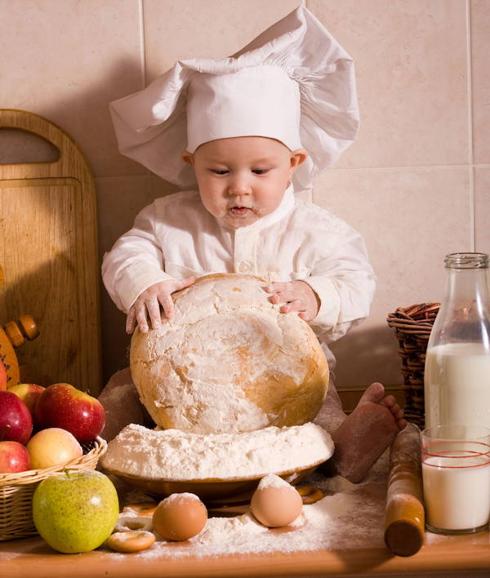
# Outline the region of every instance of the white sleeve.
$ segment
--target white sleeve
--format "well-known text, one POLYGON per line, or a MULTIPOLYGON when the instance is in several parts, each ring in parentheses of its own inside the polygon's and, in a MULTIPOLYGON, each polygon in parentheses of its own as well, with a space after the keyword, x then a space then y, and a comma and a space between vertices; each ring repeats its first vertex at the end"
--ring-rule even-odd
POLYGON ((325 255, 318 260, 309 277, 303 280, 313 289, 320 299, 320 307, 316 318, 309 324, 328 342, 335 341, 344 335, 352 325, 368 316, 375 289, 375 276, 367 257, 367 253, 363 239, 357 232, 351 229, 348 235, 344 237, 325 255))
POLYGON ((134 302, 143 291, 153 284, 173 278, 164 272, 164 256, 155 232, 155 224, 157 223, 155 202, 142 210, 136 218, 133 228, 119 238, 109 252, 104 255, 102 266, 102 276, 104 284, 109 294, 118 308, 127 313, 134 302))

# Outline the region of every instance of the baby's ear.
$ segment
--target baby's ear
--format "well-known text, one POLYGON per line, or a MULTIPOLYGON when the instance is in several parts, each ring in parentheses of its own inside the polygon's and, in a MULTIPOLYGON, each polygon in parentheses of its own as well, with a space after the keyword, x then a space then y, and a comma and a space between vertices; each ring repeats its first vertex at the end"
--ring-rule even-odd
POLYGON ((304 149, 298 149, 291 152, 290 163, 290 168, 295 169, 299 166, 307 159, 308 155, 307 151, 304 149))
POLYGON ((181 157, 185 163, 189 164, 189 165, 193 166, 194 162, 194 157, 192 153, 191 153, 186 150, 184 150, 181 155, 181 157))

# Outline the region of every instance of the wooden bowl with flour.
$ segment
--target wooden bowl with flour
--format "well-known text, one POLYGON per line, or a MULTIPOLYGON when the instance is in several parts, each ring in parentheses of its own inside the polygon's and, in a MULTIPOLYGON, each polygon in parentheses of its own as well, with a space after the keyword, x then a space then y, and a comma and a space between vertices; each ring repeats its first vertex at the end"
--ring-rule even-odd
POLYGON ((127 425, 109 444, 107 451, 100 463, 104 470, 132 486, 153 494, 164 496, 180 492, 192 492, 206 501, 226 498, 231 499, 253 491, 263 476, 276 474, 292 483, 299 481, 332 456, 334 447, 330 434, 316 424, 310 422, 304 425, 278 428, 273 426, 250 432, 230 433, 196 434, 173 429, 167 430, 152 430, 136 424, 127 425))

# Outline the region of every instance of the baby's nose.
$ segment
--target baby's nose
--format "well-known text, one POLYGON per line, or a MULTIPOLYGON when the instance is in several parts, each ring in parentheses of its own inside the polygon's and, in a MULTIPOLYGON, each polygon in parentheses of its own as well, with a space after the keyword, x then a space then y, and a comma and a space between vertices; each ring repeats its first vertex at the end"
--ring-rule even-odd
POLYGON ((229 184, 228 189, 229 194, 235 196, 250 194, 251 192, 251 188, 249 180, 244 176, 237 175, 233 178, 229 184))

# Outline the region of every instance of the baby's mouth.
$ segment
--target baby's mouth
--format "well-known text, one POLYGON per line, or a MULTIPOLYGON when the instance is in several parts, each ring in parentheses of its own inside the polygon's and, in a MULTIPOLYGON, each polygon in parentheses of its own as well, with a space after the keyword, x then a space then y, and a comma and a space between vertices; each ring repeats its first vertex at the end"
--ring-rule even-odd
POLYGON ((239 216, 237 217, 249 215, 248 214, 253 210, 249 207, 241 206, 233 206, 228 209, 230 213, 234 216, 239 216))

